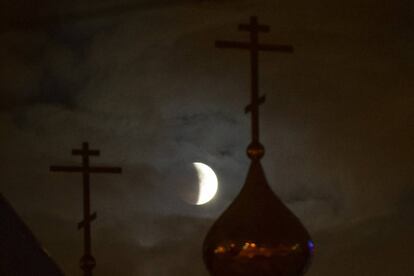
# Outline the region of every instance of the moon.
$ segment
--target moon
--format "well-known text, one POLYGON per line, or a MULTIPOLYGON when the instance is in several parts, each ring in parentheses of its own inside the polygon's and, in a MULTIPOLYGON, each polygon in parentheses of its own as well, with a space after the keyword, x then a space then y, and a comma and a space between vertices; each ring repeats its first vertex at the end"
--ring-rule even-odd
POLYGON ((218 180, 216 175, 210 167, 205 164, 198 162, 194 162, 193 165, 197 171, 199 190, 198 197, 196 205, 202 205, 208 202, 216 195, 218 188, 218 180))

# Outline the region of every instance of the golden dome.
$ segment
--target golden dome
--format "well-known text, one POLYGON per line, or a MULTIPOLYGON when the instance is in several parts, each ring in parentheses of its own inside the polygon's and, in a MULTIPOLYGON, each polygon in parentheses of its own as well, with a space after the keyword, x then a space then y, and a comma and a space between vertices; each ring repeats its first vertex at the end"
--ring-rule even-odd
POLYGON ((304 274, 310 260, 313 249, 313 244, 309 234, 299 220, 281 201, 273 192, 267 183, 262 167, 259 160, 252 160, 245 184, 240 193, 234 201, 213 225, 206 236, 203 247, 203 257, 208 270, 214 276, 298 276, 304 274))

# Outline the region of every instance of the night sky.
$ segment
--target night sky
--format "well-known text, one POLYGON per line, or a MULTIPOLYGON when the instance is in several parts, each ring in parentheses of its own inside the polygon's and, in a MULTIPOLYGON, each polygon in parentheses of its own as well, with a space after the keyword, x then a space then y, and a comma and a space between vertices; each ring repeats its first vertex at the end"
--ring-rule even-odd
POLYGON ((81 158, 70 155, 73 148, 80 148, 83 140, 101 151, 101 156, 91 159, 93 165, 122 166, 122 175, 92 175, 92 210, 99 214, 93 226, 93 251, 98 263, 95 275, 185 276, 208 276, 201 259, 201 245, 207 230, 235 197, 243 184, 249 163, 244 151, 249 142, 250 120, 242 111, 249 100, 249 57, 247 51, 217 50, 213 44, 216 39, 246 41, 249 34, 237 31, 237 24, 247 23, 251 15, 257 15, 260 22, 271 26, 271 33, 260 35, 261 42, 291 44, 295 47, 295 54, 260 53, 260 91, 268 97, 261 109, 262 142, 266 147, 266 154, 262 161, 270 186, 308 228, 316 243, 316 255, 308 276, 349 275, 402 276, 413 275, 414 221, 414 5, 410 0, 224 1, 156 1, 135 0, 43 1, 3 0, 0 5, 0 111, 1 193, 10 201, 50 254, 68 275, 80 275, 78 264, 82 251, 82 233, 75 228, 82 217, 81 175, 48 172, 50 165, 78 165, 81 158), (217 173, 220 183, 218 195, 205 206, 190 205, 180 196, 192 189, 188 166, 197 161, 210 165, 217 173))

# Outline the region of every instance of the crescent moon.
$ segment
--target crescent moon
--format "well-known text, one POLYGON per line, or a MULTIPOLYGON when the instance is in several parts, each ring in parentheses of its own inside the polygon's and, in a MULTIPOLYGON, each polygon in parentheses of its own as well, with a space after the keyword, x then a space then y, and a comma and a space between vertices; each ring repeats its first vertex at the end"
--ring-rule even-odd
POLYGON ((218 188, 218 180, 216 175, 210 167, 205 164, 198 162, 194 162, 193 165, 197 171, 198 178, 199 182, 199 192, 197 201, 195 205, 200 205, 204 204, 208 202, 216 195, 218 188))

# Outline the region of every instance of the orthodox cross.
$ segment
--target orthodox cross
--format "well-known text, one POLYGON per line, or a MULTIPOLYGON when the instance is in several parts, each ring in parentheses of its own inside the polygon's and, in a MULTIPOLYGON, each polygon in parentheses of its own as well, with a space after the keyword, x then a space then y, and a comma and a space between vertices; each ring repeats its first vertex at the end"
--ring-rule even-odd
POLYGON ((245 113, 251 112, 252 136, 252 145, 260 145, 259 140, 259 105, 265 102, 265 96, 259 97, 258 80, 258 55, 259 51, 268 51, 289 52, 287 53, 293 52, 293 46, 287 45, 259 44, 258 36, 259 32, 269 32, 270 28, 266 25, 262 25, 258 24, 257 17, 253 16, 250 19, 250 24, 240 24, 238 28, 241 31, 245 31, 250 32, 250 42, 219 41, 217 40, 215 44, 217 48, 228 48, 248 50, 250 51, 251 67, 251 102, 245 109, 245 113))
POLYGON ((91 167, 89 163, 89 156, 100 156, 100 150, 90 150, 87 142, 83 142, 82 149, 72 149, 72 155, 80 155, 82 158, 82 166, 51 166, 49 171, 54 172, 82 173, 83 177, 83 220, 78 223, 78 229, 84 229, 84 254, 80 261, 80 267, 84 272, 84 276, 92 276, 92 270, 97 265, 91 251, 91 222, 96 219, 97 215, 96 212, 90 214, 90 173, 121 173, 122 169, 118 167, 91 167))

